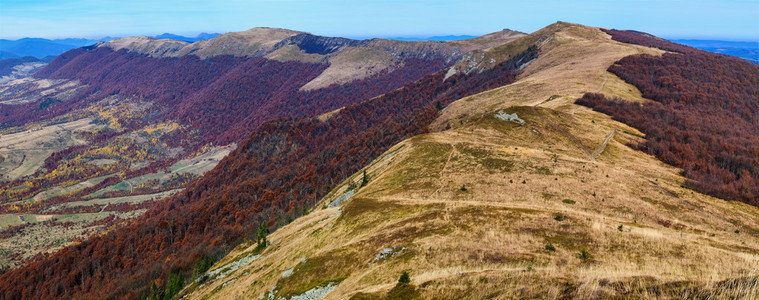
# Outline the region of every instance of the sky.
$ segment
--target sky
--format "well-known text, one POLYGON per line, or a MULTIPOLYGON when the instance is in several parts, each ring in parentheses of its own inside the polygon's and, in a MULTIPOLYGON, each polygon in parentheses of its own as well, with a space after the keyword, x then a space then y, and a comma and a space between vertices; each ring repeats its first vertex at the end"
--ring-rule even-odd
POLYGON ((598 27, 636 30, 671 39, 710 39, 748 41, 759 41, 759 0, 684 1, 652 0, 552 0, 548 1, 526 0, 515 1, 497 0, 217 0, 0 0, 0 39, 13 39, 28 37, 58 38, 75 37, 97 38, 108 36, 157 35, 165 32, 189 36, 193 36, 201 32, 218 33, 241 31, 256 27, 275 27, 304 31, 319 35, 355 38, 388 37, 424 37, 444 35, 480 35, 501 30, 506 28, 530 33, 557 21, 563 21, 598 27))

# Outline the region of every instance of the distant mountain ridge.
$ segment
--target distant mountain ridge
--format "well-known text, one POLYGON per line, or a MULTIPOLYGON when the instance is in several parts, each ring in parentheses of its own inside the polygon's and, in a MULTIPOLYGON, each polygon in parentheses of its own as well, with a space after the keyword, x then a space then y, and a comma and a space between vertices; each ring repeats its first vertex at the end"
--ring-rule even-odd
POLYGON ((204 32, 199 34, 194 37, 190 37, 173 34, 169 33, 164 33, 153 37, 159 39, 171 39, 183 41, 191 43, 201 40, 207 40, 215 37, 221 35, 220 33, 206 33, 204 32))
MULTIPOLYGON (((320 36, 292 30, 271 28, 254 28, 246 31, 223 34, 208 40, 191 43, 179 40, 139 36, 118 39, 66 52, 34 75, 37 79, 67 80, 86 90, 55 93, 63 103, 50 106, 43 116, 20 106, 6 107, 14 112, 0 118, 0 122, 11 125, 68 113, 76 105, 87 105, 96 99, 88 96, 99 92, 105 95, 118 93, 126 97, 137 96, 157 101, 152 115, 157 118, 167 117, 201 131, 202 143, 212 142, 222 144, 238 141, 251 129, 271 118, 298 117, 330 111, 351 103, 376 96, 449 66, 468 51, 487 48, 491 43, 503 43, 518 37, 522 34, 510 31, 454 43, 434 41, 410 42, 379 39, 361 40, 320 36)), ((35 105, 33 98, 13 98, 6 101, 35 105)))
MULTIPOLYGON (((283 47, 296 46, 306 54, 315 54, 326 55, 337 51, 344 47, 371 47, 378 44, 378 41, 385 41, 385 44, 403 45, 403 43, 382 39, 355 40, 346 38, 319 36, 304 32, 274 28, 261 27, 239 32, 227 33, 199 43, 195 43, 184 41, 182 37, 170 34, 163 34, 155 37, 137 36, 118 39, 101 44, 99 47, 107 47, 117 50, 123 49, 156 57, 179 57, 190 54, 205 58, 222 55, 256 57, 277 56, 281 59, 288 60, 301 60, 309 58, 293 56, 287 51, 280 51, 283 47), (284 58, 285 54, 290 58, 284 58), (187 43, 177 43, 183 41, 187 43)), ((413 55, 407 51, 400 51, 398 55, 413 55)), ((393 45, 383 45, 387 47, 393 45)))
POLYGON ((404 41, 381 39, 354 40, 345 38, 320 36, 304 32, 283 29, 260 27, 244 31, 223 34, 208 40, 191 43, 178 40, 163 39, 141 36, 119 39, 100 44, 97 47, 106 47, 116 51, 123 49, 132 52, 155 57, 182 57, 191 54, 202 59, 226 55, 237 57, 259 57, 284 62, 328 63, 329 67, 321 74, 303 87, 302 90, 313 90, 327 87, 333 84, 343 84, 368 77, 385 71, 389 72, 403 65, 406 59, 443 59, 446 63, 451 62, 467 51, 483 49, 520 37, 523 33, 507 30, 472 39, 445 42, 441 41, 404 41))
MULTIPOLYGON (((256 128, 272 120, 313 117, 371 99, 448 67, 463 55, 460 47, 441 42, 407 42, 375 39, 363 41, 314 35, 285 29, 259 28, 247 31, 225 34, 206 41, 191 43, 173 39, 158 39, 146 36, 125 38, 74 49, 59 55, 47 65, 33 58, 6 62, 7 75, 0 79, 0 121, 2 136, 0 155, 0 216, 9 214, 8 200, 39 199, 34 205, 23 207, 24 211, 49 214, 51 205, 65 205, 52 210, 78 213, 95 212, 106 223, 77 222, 76 229, 64 228, 64 243, 94 234, 97 227, 81 235, 79 228, 119 223, 122 217, 134 218, 163 198, 188 184, 213 166, 256 128), (89 199, 105 203, 121 197, 135 197, 135 201, 103 210, 93 208, 89 199), (27 126, 44 129, 35 131, 40 140, 31 141, 26 131, 27 126), (22 146, 12 143, 13 134, 28 142, 22 146), (78 128, 70 131, 57 131, 58 126, 78 128), (75 186, 60 186, 64 179, 75 186), (88 203, 84 209, 72 202, 88 203), (27 188, 15 189, 21 181, 27 188)), ((15 243, 15 239, 34 240, 40 228, 48 225, 12 217, 13 223, 0 223, 0 248, 13 247, 12 256, 0 256, 0 270, 25 264, 24 260, 50 250, 49 243, 28 247, 15 243)))
POLYGON ((732 41, 710 40, 678 39, 673 39, 671 41, 711 52, 734 56, 745 59, 754 63, 759 64, 759 41, 747 42, 749 41, 732 41))
MULTIPOLYGON (((117 39, 119 37, 112 37, 108 36, 100 39, 73 38, 57 39, 33 38, 23 38, 15 40, 0 39, 0 60, 30 56, 42 59, 49 56, 56 56, 72 49, 92 45, 101 42, 105 42, 117 39)), ((197 41, 210 39, 220 35, 219 33, 205 33, 205 32, 193 37, 189 37, 169 33, 165 33, 154 37, 158 39, 170 39, 188 42, 192 43, 197 41)))
POLYGON ((397 37, 389 38, 387 39, 406 41, 446 41, 461 40, 475 38, 478 36, 468 35, 446 35, 445 36, 441 36, 419 37, 397 37))
POLYGON ((71 38, 65 39, 54 39, 54 40, 39 38, 24 38, 16 40, 0 40, 0 59, 17 58, 28 56, 32 56, 38 58, 43 58, 49 56, 55 56, 72 49, 94 44, 105 39, 96 40, 92 39, 71 38))

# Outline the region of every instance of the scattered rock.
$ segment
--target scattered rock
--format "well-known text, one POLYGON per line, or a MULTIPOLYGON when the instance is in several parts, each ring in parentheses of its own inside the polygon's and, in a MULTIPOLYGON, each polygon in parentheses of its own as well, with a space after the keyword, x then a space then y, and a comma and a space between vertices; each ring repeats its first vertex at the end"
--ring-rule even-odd
POLYGON ((444 81, 448 79, 450 77, 458 73, 458 72, 453 65, 447 72, 443 80, 444 81))
POLYGON ((237 280, 236 278, 231 280, 230 280, 226 282, 223 285, 222 283, 222 287, 224 287, 232 283, 237 280))
POLYGON ((263 293, 260 297, 259 299, 261 300, 266 299, 270 300, 274 300, 277 292, 277 285, 273 286, 271 290, 263 293))
POLYGON ((282 273, 282 279, 284 279, 292 275, 292 274, 294 270, 294 268, 290 268, 286 270, 282 273))
MULTIPOLYGON (((222 266, 207 273, 206 273, 208 277, 204 276, 200 278, 206 277, 208 281, 205 282, 201 287, 209 283, 225 277, 238 269, 243 266, 262 256, 258 255, 247 254, 241 258, 229 263, 222 266)), ((201 281, 199 277, 196 281, 197 282, 201 281)))
POLYGON ((405 247, 402 248, 396 251, 395 249, 398 247, 393 247, 391 248, 384 248, 375 256, 374 261, 374 262, 387 260, 389 258, 394 257, 402 253, 405 249, 405 247))
POLYGON ((535 60, 536 59, 533 59, 524 63, 518 67, 518 70, 521 70, 528 66, 529 64, 535 60))
POLYGON ((327 296, 330 292, 336 288, 338 284, 334 282, 330 282, 328 285, 321 287, 316 287, 312 289, 307 291, 302 294, 291 297, 290 300, 315 300, 322 299, 327 296))
POLYGON ((518 113, 509 114, 502 110, 499 110, 495 115, 495 117, 501 120, 508 121, 509 121, 522 125, 526 124, 524 120, 519 118, 517 114, 518 113))
POLYGON ((327 208, 332 208, 336 207, 340 205, 351 197, 355 194, 355 190, 348 190, 341 195, 336 199, 329 204, 327 208))
POLYGON ((384 248, 375 256, 374 261, 378 261, 382 259, 385 259, 393 250, 393 248, 384 248))

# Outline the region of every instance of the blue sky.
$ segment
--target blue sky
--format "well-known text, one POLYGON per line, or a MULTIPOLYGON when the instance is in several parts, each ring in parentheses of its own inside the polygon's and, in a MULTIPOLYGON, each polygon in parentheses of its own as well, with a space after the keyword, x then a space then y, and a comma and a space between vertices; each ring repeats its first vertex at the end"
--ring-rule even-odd
POLYGON ((479 35, 507 28, 527 32, 534 31, 559 20, 593 26, 644 31, 666 38, 714 39, 759 41, 759 0, 690 1, 644 0, 559 1, 429 0, 219 0, 0 0, 0 38, 41 37, 49 38, 154 35, 167 32, 185 35, 194 35, 200 32, 225 32, 240 31, 255 27, 277 27, 305 31, 321 35, 358 38, 377 37, 422 37, 438 35, 479 35))

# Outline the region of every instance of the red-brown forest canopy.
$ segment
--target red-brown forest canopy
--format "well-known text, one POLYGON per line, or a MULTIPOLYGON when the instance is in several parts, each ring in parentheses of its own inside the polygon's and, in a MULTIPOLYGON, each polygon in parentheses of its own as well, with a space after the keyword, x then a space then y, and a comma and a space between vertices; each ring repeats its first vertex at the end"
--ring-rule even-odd
POLYGON ((326 122, 310 118, 288 118, 265 122, 214 168, 183 191, 162 201, 134 222, 103 235, 66 248, 46 258, 0 276, 0 282, 5 288, 3 297, 11 299, 46 298, 107 298, 117 296, 135 298, 148 292, 149 286, 158 278, 165 280, 172 271, 189 275, 195 262, 205 255, 220 255, 246 238, 254 237, 260 222, 273 229, 287 216, 298 216, 304 207, 311 207, 333 187, 401 140, 427 131, 427 127, 437 116, 436 104, 446 105, 456 99, 507 84, 514 80, 518 66, 538 55, 535 46, 488 71, 455 75, 444 81, 445 71, 433 74, 377 98, 348 106, 326 122))
POLYGON ((114 51, 106 47, 74 49, 61 55, 33 76, 40 78, 77 80, 86 86, 69 100, 40 107, 44 99, 20 105, 0 105, 0 126, 19 126, 28 122, 52 118, 87 106, 110 95, 147 99, 154 102, 145 122, 170 119, 189 126, 190 133, 181 137, 201 145, 207 143, 224 144, 240 141, 263 122, 278 118, 311 116, 382 94, 445 68, 449 64, 441 57, 417 58, 406 58, 399 66, 359 80, 311 91, 300 91, 301 87, 316 77, 330 65, 325 63, 283 62, 261 58, 219 56, 203 59, 193 55, 158 58, 124 50, 114 51))
POLYGON ((642 105, 619 99, 609 99, 599 94, 587 94, 576 102, 610 115, 616 119, 634 127, 646 134, 646 139, 639 147, 665 162, 683 169, 683 175, 688 178, 686 185, 698 191, 724 199, 740 200, 759 207, 759 66, 738 58, 703 51, 673 43, 636 32, 611 30, 607 31, 616 40, 677 51, 681 53, 666 53, 662 56, 638 55, 625 57, 610 67, 609 71, 639 88, 644 97, 656 101, 642 105))

